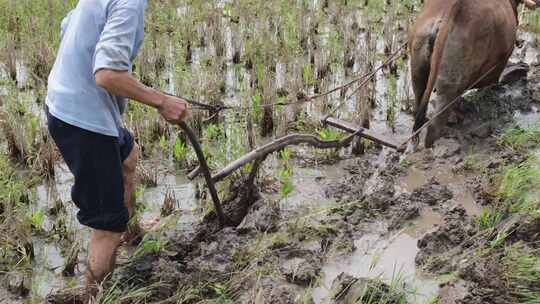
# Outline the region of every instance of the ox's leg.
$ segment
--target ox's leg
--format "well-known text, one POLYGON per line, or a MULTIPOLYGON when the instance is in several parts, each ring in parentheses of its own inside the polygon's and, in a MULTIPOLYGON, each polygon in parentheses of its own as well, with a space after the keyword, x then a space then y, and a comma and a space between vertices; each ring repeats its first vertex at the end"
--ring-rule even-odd
POLYGON ((431 52, 428 45, 421 45, 418 49, 413 51, 411 58, 411 74, 412 84, 414 92, 415 102, 415 110, 418 109, 426 88, 429 76, 431 52))
MULTIPOLYGON (((412 40, 414 41, 411 50, 411 59, 410 64, 412 85, 415 96, 415 112, 418 108, 427 86, 428 79, 430 74, 430 61, 432 49, 429 43, 430 37, 429 35, 425 35, 412 40)), ((412 147, 411 145, 408 150, 415 150, 419 144, 418 136, 413 139, 412 147)))
POLYGON ((430 120, 425 139, 425 147, 428 148, 432 147, 436 140, 438 140, 441 136, 442 131, 447 124, 449 115, 453 111, 457 104, 455 101, 460 95, 456 92, 451 92, 453 93, 448 93, 437 95, 434 101, 434 110, 432 116, 433 118, 430 120), (453 102, 453 104, 447 108, 446 107, 453 102), (444 112, 440 112, 444 110, 445 108, 444 112))

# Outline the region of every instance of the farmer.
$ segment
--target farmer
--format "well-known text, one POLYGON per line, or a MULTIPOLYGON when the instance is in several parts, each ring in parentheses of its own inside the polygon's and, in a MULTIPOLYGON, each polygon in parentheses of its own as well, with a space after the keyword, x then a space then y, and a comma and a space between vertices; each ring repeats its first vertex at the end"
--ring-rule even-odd
POLYGON ((79 209, 77 217, 81 224, 92 228, 88 249, 86 296, 89 300, 96 295, 98 286, 113 271, 116 251, 122 240, 129 240, 141 233, 138 223, 128 223, 134 215, 134 198, 136 167, 139 156, 139 149, 132 134, 123 127, 122 114, 126 107, 125 97, 153 107, 170 123, 180 123, 188 112, 185 100, 166 95, 144 85, 131 76, 134 60, 140 48, 144 34, 144 15, 148 0, 80 0, 75 9, 71 11, 61 24, 61 45, 54 65, 48 80, 47 104, 48 129, 75 179, 72 191, 72 199, 79 209))

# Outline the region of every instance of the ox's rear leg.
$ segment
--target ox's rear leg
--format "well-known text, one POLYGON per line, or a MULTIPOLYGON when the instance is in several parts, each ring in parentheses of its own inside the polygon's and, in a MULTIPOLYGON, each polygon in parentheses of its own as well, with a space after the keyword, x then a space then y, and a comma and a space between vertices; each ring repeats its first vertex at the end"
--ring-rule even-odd
POLYGON ((457 104, 455 99, 459 98, 460 94, 456 92, 453 92, 449 94, 448 93, 437 95, 434 101, 434 110, 432 115, 432 119, 430 120, 425 139, 425 147, 428 148, 432 147, 436 140, 440 138, 443 130, 447 124, 449 116, 455 108, 457 104))
MULTIPOLYGON (((416 112, 421 102, 421 100, 426 89, 430 71, 430 57, 429 50, 425 47, 417 52, 419 53, 414 54, 411 59, 411 71, 412 85, 415 96, 415 112, 416 112)), ((417 136, 412 139, 412 147, 408 150, 414 150, 417 148, 419 141, 419 137, 417 136)))

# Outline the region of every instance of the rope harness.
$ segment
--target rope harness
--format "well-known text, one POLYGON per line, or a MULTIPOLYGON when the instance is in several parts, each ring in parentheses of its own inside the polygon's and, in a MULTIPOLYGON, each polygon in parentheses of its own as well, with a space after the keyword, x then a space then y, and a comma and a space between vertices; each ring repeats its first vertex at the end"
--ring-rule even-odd
MULTIPOLYGON (((320 94, 309 96, 305 96, 295 102, 290 102, 286 103, 282 102, 260 105, 263 109, 278 106, 289 106, 314 102, 337 91, 349 88, 356 83, 360 82, 359 86, 347 97, 342 100, 326 117, 334 116, 337 111, 343 107, 349 99, 355 95, 375 77, 377 73, 400 58, 402 51, 406 49, 408 43, 404 43, 384 62, 374 70, 326 92, 320 94)), ((209 120, 213 118, 223 111, 234 111, 239 113, 254 110, 253 106, 239 106, 213 105, 189 99, 183 97, 165 93, 166 95, 177 97, 182 99, 192 106, 190 109, 203 110, 213 113, 209 120)), ((399 146, 403 148, 411 141, 417 137, 421 132, 427 128, 440 116, 460 100, 461 95, 454 99, 438 112, 433 115, 416 131, 399 146)), ((466 89, 466 91, 472 89, 492 73, 501 63, 495 65, 491 68, 466 89)))

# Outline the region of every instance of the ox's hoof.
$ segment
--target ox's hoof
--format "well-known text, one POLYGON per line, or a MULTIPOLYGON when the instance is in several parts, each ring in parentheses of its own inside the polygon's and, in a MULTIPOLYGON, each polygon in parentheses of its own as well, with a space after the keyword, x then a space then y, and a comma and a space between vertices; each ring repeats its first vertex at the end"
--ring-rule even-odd
POLYGON ((414 153, 418 151, 419 149, 419 142, 418 140, 415 142, 412 141, 408 143, 404 153, 406 155, 414 153))

